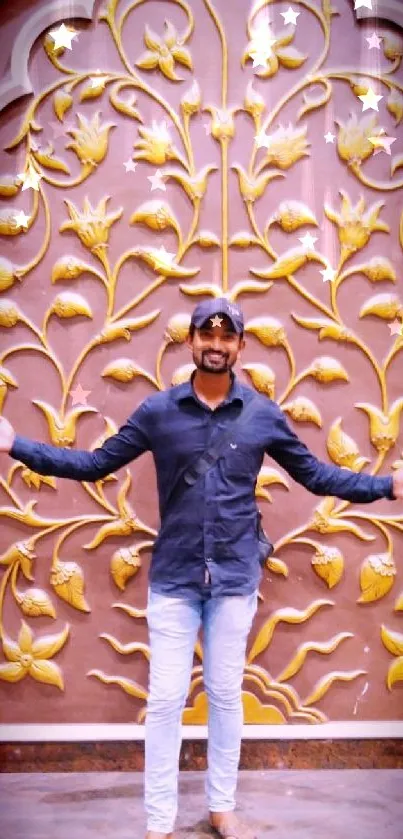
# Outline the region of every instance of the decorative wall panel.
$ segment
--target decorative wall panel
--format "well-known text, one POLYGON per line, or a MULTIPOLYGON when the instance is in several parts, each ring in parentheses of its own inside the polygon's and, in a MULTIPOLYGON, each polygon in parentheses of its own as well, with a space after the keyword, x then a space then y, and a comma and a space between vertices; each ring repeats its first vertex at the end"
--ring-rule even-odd
MULTIPOLYGON (((0 409, 20 434, 59 446, 93 450, 111 436, 146 396, 188 379, 193 368, 185 340, 193 306, 204 297, 224 295, 240 304, 246 316, 246 346, 236 370, 241 380, 280 404, 299 436, 322 461, 377 476, 403 465, 402 449, 403 45, 399 3, 386 0, 366 9, 348 0, 296 0, 292 3, 237 0, 150 0, 62 3, 24 2, 0 10, 2 39, 0 222, 0 409)), ((148 568, 159 525, 156 478, 150 453, 93 485, 42 476, 4 455, 0 455, 0 701, 3 722, 144 722, 149 654, 145 612, 148 568)), ((275 550, 266 567, 251 637, 243 686, 246 724, 402 719, 403 661, 403 515, 400 503, 383 500, 369 506, 313 496, 266 457, 255 490, 275 550)), ((184 724, 206 724, 202 634, 198 640, 184 724)))

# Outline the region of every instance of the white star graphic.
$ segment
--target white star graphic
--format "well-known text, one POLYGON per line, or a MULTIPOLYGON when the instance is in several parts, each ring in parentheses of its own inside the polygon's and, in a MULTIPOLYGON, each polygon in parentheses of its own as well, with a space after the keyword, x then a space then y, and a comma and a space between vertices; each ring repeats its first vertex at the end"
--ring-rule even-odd
POLYGON ((166 191, 166 186, 162 178, 162 171, 158 168, 153 176, 148 176, 148 180, 150 181, 151 185, 151 191, 158 189, 162 189, 160 190, 166 191))
POLYGON ((388 155, 391 155, 391 146, 393 142, 395 142, 396 138, 390 137, 379 137, 375 136, 373 137, 368 137, 369 141, 373 144, 375 148, 374 152, 374 156, 384 150, 388 155))
POLYGON ((328 143, 333 143, 335 138, 335 134, 334 136, 331 132, 329 132, 325 135, 324 136, 327 144, 328 143))
POLYGON ((372 0, 355 0, 355 4, 354 9, 357 10, 360 8, 367 8, 371 10, 372 10, 372 0))
POLYGON ((290 23, 296 26, 297 20, 295 19, 299 16, 300 12, 297 12, 292 9, 292 7, 289 7, 287 11, 285 13, 281 13, 284 19, 284 24, 286 24, 290 23))
POLYGON ((336 271, 331 268, 329 264, 324 270, 320 270, 320 272, 323 276, 323 282, 333 281, 336 275, 336 271))
POLYGON ((127 172, 132 171, 130 172, 135 172, 136 166, 137 168, 137 163, 130 159, 123 163, 123 164, 127 172))
POLYGON ((92 391, 84 391, 80 383, 74 390, 70 390, 69 392, 72 396, 73 400, 73 406, 78 403, 82 403, 87 405, 86 398, 92 391))
POLYGON ((370 49, 375 48, 380 50, 380 46, 382 38, 379 38, 375 31, 371 36, 366 38, 367 41, 370 49))
POLYGON ((77 33, 73 30, 68 29, 63 22, 58 29, 53 31, 49 33, 51 38, 54 40, 54 49, 57 49, 61 47, 72 49, 71 42, 76 37, 77 33))
POLYGON ((221 318, 217 315, 210 319, 213 327, 217 326, 221 327, 221 325, 223 318, 221 318))
POLYGON ((403 336, 403 323, 400 323, 395 317, 395 320, 390 324, 389 325, 391 335, 398 335, 403 336))
POLYGON ((95 76, 91 78, 91 87, 96 89, 97 88, 104 88, 106 82, 107 82, 108 78, 109 77, 105 76, 99 75, 101 76, 95 76))
POLYGON ((363 112, 369 108, 379 111, 377 103, 384 97, 376 95, 373 89, 370 86, 366 94, 362 95, 358 97, 363 103, 363 112))
POLYGON ((27 229, 30 218, 30 216, 25 214, 22 210, 15 214, 14 219, 16 224, 20 227, 27 229))
POLYGON ((268 135, 265 133, 264 129, 261 129, 255 136, 254 138, 257 146, 257 148, 264 147, 268 148, 270 143, 270 139, 268 135))
POLYGON ((39 190, 39 182, 42 177, 42 175, 36 172, 31 163, 29 165, 28 172, 19 174, 18 178, 23 182, 22 191, 26 189, 32 188, 37 191, 39 190))
POLYGON ((209 122, 204 122, 203 125, 205 132, 207 136, 211 135, 211 126, 209 122))
POLYGON ((276 42, 276 38, 273 38, 273 34, 270 29, 270 23, 266 21, 253 30, 249 49, 249 53, 253 60, 253 67, 261 65, 266 67, 267 61, 272 54, 272 50, 271 48, 276 42))
POLYGON ((314 244, 317 240, 317 237, 313 237, 311 234, 307 233, 302 237, 299 237, 299 241, 302 243, 305 248, 314 248, 314 244))

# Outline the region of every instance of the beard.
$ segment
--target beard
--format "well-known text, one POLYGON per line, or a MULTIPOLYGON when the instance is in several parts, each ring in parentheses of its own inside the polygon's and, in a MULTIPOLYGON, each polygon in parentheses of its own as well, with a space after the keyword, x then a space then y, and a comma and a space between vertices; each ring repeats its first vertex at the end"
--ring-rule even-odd
POLYGON ((193 355, 193 360, 197 368, 202 371, 214 374, 222 374, 227 372, 232 369, 233 363, 229 363, 229 358, 227 354, 219 354, 215 355, 210 352, 212 351, 202 351, 200 359, 193 355))

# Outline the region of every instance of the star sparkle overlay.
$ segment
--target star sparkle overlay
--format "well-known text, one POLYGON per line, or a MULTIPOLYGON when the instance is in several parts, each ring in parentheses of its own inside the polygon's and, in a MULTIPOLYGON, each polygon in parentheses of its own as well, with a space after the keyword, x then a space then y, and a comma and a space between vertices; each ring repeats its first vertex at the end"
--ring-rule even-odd
POLYGON ((374 136, 368 138, 370 142, 374 145, 374 156, 384 150, 390 157, 391 153, 391 146, 393 142, 397 139, 393 137, 381 136, 374 136))
POLYGON ((403 337, 403 322, 399 322, 396 317, 394 320, 389 326, 391 336, 396 335, 402 337, 403 337))
POLYGON ((130 159, 123 163, 123 164, 125 168, 126 172, 135 172, 137 165, 137 163, 130 159))
POLYGON ((150 181, 151 187, 151 192, 158 189, 166 191, 166 186, 163 180, 163 174, 161 169, 157 169, 154 175, 148 176, 146 178, 150 181))
POLYGON ((317 237, 313 237, 311 233, 306 233, 303 237, 299 237, 299 240, 304 247, 304 248, 308 248, 312 249, 314 248, 314 244, 317 240, 317 237))
POLYGON ((23 184, 22 191, 31 188, 37 191, 39 190, 39 182, 43 176, 36 171, 30 162, 27 172, 18 174, 18 178, 23 184))
POLYGON ((78 384, 75 389, 69 391, 72 397, 73 401, 73 406, 77 404, 83 404, 87 405, 87 397, 92 391, 86 391, 82 388, 81 384, 78 384))
POLYGON ((374 49, 372 48, 380 49, 380 44, 383 39, 379 37, 378 36, 376 32, 373 32, 373 34, 365 39, 368 43, 369 47, 369 49, 374 49))
POLYGON ((27 229, 29 223, 30 217, 31 216, 24 214, 26 213, 22 210, 15 214, 14 219, 16 224, 20 227, 27 229))
POLYGON ((72 41, 78 34, 75 30, 67 28, 63 22, 60 27, 56 30, 52 30, 49 34, 54 42, 54 50, 62 48, 72 49, 72 41))
POLYGON ((320 270, 320 272, 323 276, 323 282, 328 282, 328 281, 332 282, 334 280, 336 275, 336 271, 331 268, 331 266, 327 266, 326 269, 324 269, 320 270))
POLYGON ((284 19, 284 24, 288 24, 297 25, 297 18, 300 14, 300 12, 297 12, 290 6, 286 12, 281 13, 281 15, 284 19))
POLYGON ((217 327, 221 327, 222 322, 223 318, 221 318, 217 315, 211 318, 210 318, 212 325, 212 327, 219 326, 217 327))
POLYGON ((378 102, 384 97, 380 95, 376 95, 374 90, 370 86, 365 94, 358 97, 363 103, 363 107, 362 112, 366 111, 367 109, 371 109, 379 111, 378 106, 378 102))

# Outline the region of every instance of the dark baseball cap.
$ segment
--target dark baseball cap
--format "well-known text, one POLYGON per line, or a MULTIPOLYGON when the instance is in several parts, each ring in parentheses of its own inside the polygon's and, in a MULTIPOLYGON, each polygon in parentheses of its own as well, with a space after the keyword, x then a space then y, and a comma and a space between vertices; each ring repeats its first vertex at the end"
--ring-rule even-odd
POLYGON ((198 328, 202 326, 208 318, 212 318, 216 315, 224 315, 229 318, 236 333, 241 334, 244 330, 244 320, 243 315, 239 307, 228 301, 227 298, 212 298, 197 305, 193 312, 191 319, 191 324, 198 328))

